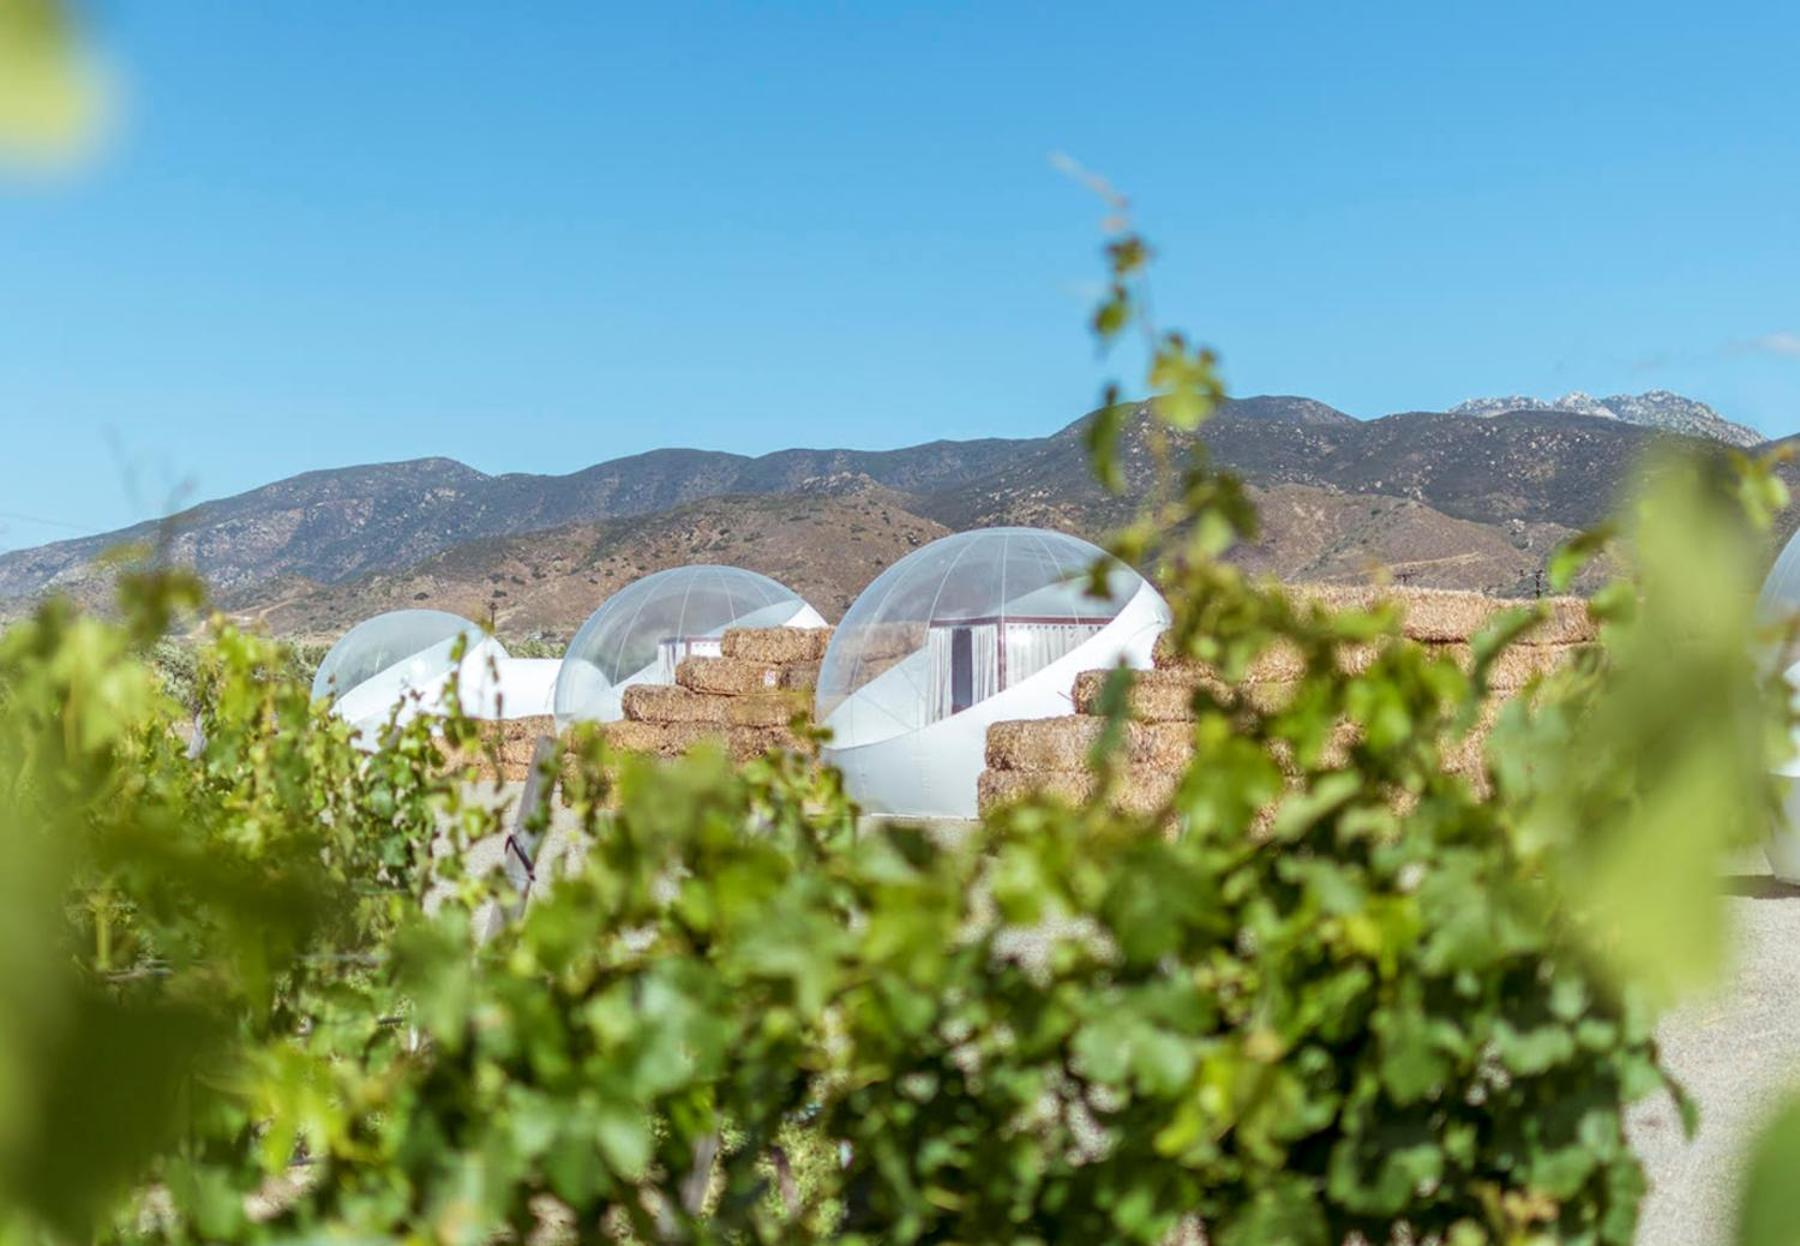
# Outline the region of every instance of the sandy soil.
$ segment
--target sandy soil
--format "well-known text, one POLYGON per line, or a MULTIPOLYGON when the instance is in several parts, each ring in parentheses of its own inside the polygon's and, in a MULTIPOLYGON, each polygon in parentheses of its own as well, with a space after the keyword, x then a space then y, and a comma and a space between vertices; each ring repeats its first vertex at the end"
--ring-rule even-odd
POLYGON ((1736 930, 1734 961, 1718 990, 1671 1015, 1658 1032, 1666 1061, 1701 1105, 1700 1131, 1691 1142, 1684 1140, 1676 1110, 1665 1101, 1642 1104, 1632 1117, 1632 1137, 1649 1170, 1653 1186, 1640 1223, 1639 1246, 1706 1246, 1731 1242, 1741 1158, 1761 1121, 1777 1106, 1786 1090, 1800 1089, 1800 891, 1773 881, 1761 859, 1745 859, 1725 882, 1736 930))

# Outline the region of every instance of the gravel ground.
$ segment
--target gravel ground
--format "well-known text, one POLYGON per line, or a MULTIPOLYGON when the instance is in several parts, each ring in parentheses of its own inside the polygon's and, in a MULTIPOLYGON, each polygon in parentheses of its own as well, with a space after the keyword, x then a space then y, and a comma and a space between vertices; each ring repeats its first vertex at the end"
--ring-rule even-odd
POLYGON ((1639 1246, 1709 1246, 1732 1241, 1737 1178, 1743 1170, 1742 1156, 1762 1120, 1789 1089, 1800 1089, 1800 891, 1774 882, 1761 860, 1745 859, 1725 883, 1736 931, 1734 960, 1719 990, 1669 1016, 1658 1033, 1666 1062, 1701 1105, 1700 1133, 1686 1142, 1673 1106, 1659 1101, 1641 1106, 1631 1121, 1633 1139, 1649 1170, 1653 1187, 1640 1224, 1639 1246))

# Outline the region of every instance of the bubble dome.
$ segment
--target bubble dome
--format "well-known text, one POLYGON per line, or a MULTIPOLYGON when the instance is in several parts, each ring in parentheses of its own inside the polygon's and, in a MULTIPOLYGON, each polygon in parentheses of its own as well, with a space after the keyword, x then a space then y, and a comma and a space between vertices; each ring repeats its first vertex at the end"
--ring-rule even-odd
POLYGON ((337 701, 378 675, 401 667, 441 647, 446 661, 455 638, 466 635, 470 647, 480 644, 486 637, 481 628, 459 615, 438 610, 408 609, 381 614, 364 621, 336 640, 319 665, 312 686, 312 697, 337 701))
POLYGON ((374 748, 381 727, 399 706, 399 721, 447 712, 449 684, 455 675, 463 712, 473 719, 494 720, 548 716, 560 661, 512 658, 498 640, 460 615, 434 610, 402 610, 378 615, 355 626, 334 644, 321 663, 313 684, 313 696, 331 701, 333 713, 355 725, 362 745, 374 748))
POLYGON ((1767 619, 1778 621, 1800 613, 1800 532, 1797 532, 1784 546, 1768 574, 1760 593, 1758 602, 1759 612, 1767 619))
POLYGON ((975 817, 976 780, 985 762, 985 731, 992 721, 1048 717, 1071 712, 1075 674, 1122 663, 1147 669, 1155 638, 1171 621, 1166 602, 1141 576, 1088 542, 1058 532, 1027 528, 991 528, 947 536, 907 555, 870 584, 850 607, 826 651, 817 688, 816 719, 834 734, 825 755, 843 771, 851 795, 870 811, 915 816, 975 817), (1106 596, 1089 596, 1089 572, 1098 560, 1110 564, 1106 596))
POLYGON ((494 661, 508 657, 502 645, 469 620, 445 611, 409 609, 380 614, 355 626, 333 645, 319 666, 312 687, 313 697, 329 699, 338 715, 360 725, 381 722, 404 699, 402 721, 423 712, 441 712, 446 682, 458 668, 455 652, 459 641, 464 643, 462 693, 471 713, 479 714, 480 693, 493 679, 486 673, 494 661))
MULTIPOLYGON (((1790 885, 1800 885, 1800 761, 1790 761, 1778 772, 1791 780, 1780 818, 1776 819, 1765 842, 1765 854, 1775 878, 1790 885)), ((1785 623, 1800 613, 1800 531, 1784 546, 1768 574, 1759 595, 1757 609, 1760 619, 1771 624, 1785 623)), ((1774 658, 1784 670, 1786 682, 1793 691, 1795 708, 1800 709, 1800 657, 1800 647, 1791 643, 1774 658)))
POLYGON ((674 568, 645 576, 614 593, 589 617, 569 645, 556 686, 554 705, 559 730, 579 721, 617 721, 622 715, 622 690, 634 684, 672 684, 678 662, 689 656, 718 656, 720 639, 727 628, 825 627, 824 618, 793 590, 764 575, 729 566, 700 565, 674 568))

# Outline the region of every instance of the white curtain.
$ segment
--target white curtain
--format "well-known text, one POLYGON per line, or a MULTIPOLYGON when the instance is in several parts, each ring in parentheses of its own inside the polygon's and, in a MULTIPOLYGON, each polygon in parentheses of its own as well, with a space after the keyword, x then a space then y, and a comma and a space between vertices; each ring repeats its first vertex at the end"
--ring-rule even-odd
POLYGON ((1000 628, 994 623, 971 627, 972 636, 973 684, 971 704, 979 702, 1001 691, 1000 672, 1001 667, 999 650, 1000 628))
POLYGON ((934 626, 927 629, 928 681, 925 691, 926 713, 923 725, 941 720, 952 713, 953 664, 952 660, 953 628, 934 626))
POLYGON ((960 631, 969 633, 970 655, 970 706, 1001 691, 999 645, 1000 629, 996 624, 933 626, 928 629, 929 681, 926 690, 926 724, 938 721, 955 713, 955 638, 960 631))
POLYGON ((1008 687, 1017 685, 1078 648, 1101 630, 1101 624, 1010 622, 1005 625, 1005 680, 1008 687))

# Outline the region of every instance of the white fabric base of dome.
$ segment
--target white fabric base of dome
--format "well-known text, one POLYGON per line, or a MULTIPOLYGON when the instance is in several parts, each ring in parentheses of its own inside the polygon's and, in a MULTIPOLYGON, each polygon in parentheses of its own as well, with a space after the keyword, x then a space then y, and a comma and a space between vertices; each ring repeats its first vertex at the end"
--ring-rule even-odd
MULTIPOLYGON (((402 723, 421 715, 440 715, 446 711, 453 641, 447 641, 383 672, 351 690, 335 703, 333 712, 353 725, 363 748, 374 749, 381 730, 399 704, 402 723)), ((504 721, 552 714, 555 684, 562 665, 558 659, 512 659, 491 638, 471 648, 460 665, 460 694, 465 714, 481 721, 504 721)))

